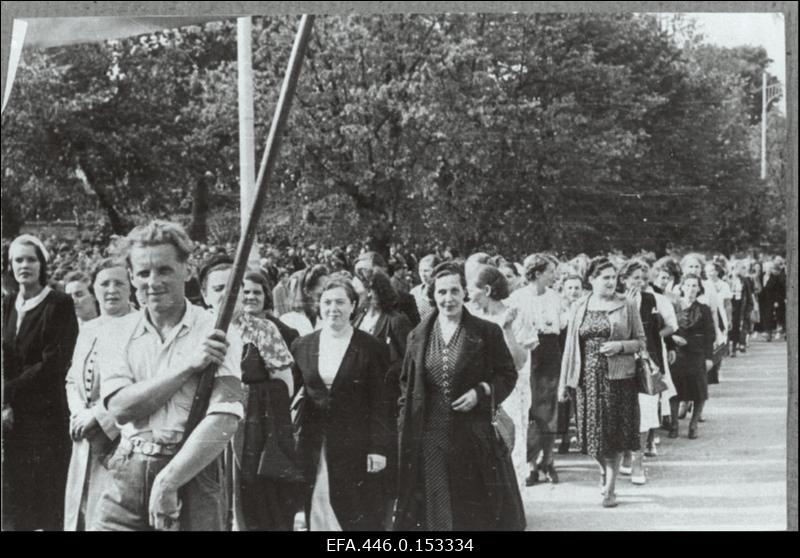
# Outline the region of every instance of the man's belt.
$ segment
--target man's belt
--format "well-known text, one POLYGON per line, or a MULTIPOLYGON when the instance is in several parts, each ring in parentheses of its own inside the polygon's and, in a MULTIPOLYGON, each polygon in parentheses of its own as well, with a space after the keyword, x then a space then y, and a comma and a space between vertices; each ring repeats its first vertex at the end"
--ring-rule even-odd
POLYGON ((149 456, 173 456, 180 450, 180 444, 161 444, 145 440, 141 438, 126 438, 122 437, 120 441, 120 447, 122 450, 149 456))

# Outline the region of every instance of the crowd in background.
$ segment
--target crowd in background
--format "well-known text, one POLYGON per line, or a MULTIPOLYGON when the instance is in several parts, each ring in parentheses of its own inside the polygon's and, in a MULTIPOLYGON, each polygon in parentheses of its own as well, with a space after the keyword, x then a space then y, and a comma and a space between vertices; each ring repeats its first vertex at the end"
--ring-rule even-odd
MULTIPOLYGON (((215 337, 208 317, 219 309, 236 247, 192 243, 178 225, 162 224, 136 228, 129 237, 102 247, 23 235, 4 248, 4 498, 4 527, 23 529, 112 529, 167 528, 179 516, 183 528, 255 530, 371 530, 388 529, 465 530, 525 528, 522 491, 541 483, 559 483, 557 454, 578 451, 598 460, 603 507, 616 507, 618 478, 628 474, 633 484, 646 483, 645 460, 657 454, 661 435, 680 436, 680 420, 690 414, 688 438, 699 437, 710 386, 724 379, 723 358, 745 352, 756 333, 771 342, 785 334, 786 270, 782 256, 726 256, 692 253, 656 258, 654 254, 559 257, 537 252, 517 262, 483 251, 461 257, 454 249, 391 246, 387 258, 356 243, 335 248, 317 244, 283 248, 260 246, 258 262, 247 271, 228 341, 215 337), (120 482, 130 464, 119 456, 146 455, 172 474, 170 459, 182 454, 180 428, 164 438, 153 438, 137 417, 139 412, 152 423, 159 410, 136 400, 130 387, 145 379, 107 371, 103 340, 133 322, 129 338, 139 343, 154 315, 173 313, 180 306, 174 327, 191 318, 206 325, 202 336, 165 334, 162 342, 193 343, 226 371, 215 413, 234 421, 236 434, 197 470, 183 479, 182 486, 207 483, 190 501, 214 501, 215 513, 184 517, 178 504, 143 502, 144 520, 127 511, 123 488, 109 495, 109 483, 120 482), (186 265, 173 307, 151 292, 154 258, 164 256, 186 265), (663 388, 654 394, 642 393, 636 375, 644 354, 663 378, 663 388), (208 483, 227 486, 227 501, 218 501, 208 483), (151 251, 162 246, 175 248, 167 256, 151 251), (152 514, 153 506, 170 508, 163 516, 152 514), (181 307, 184 293, 192 310, 181 307), (55 482, 35 483, 37 475, 55 482)), ((157 420, 170 422, 190 408, 181 383, 154 399, 171 410, 157 420)))

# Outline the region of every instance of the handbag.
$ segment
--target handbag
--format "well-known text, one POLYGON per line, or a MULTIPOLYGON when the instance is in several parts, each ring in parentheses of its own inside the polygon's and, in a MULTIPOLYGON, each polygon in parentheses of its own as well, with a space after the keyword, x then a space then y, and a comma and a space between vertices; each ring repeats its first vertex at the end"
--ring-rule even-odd
POLYGON ((490 501, 493 505, 493 515, 496 530, 513 531, 524 531, 526 524, 525 512, 509 448, 513 446, 513 423, 508 415, 503 411, 498 409, 495 403, 494 392, 492 388, 490 414, 492 426, 492 448, 485 457, 488 461, 489 477, 486 482, 486 488, 490 501), (510 431, 511 435, 510 444, 506 440, 509 430, 504 424, 507 420, 510 425, 510 431))
POLYGON ((496 437, 504 443, 510 454, 513 451, 515 443, 515 426, 511 417, 507 414, 505 410, 500 407, 496 407, 493 413, 492 424, 496 437))
POLYGON ((647 352, 642 351, 635 355, 636 376, 639 393, 654 396, 668 389, 660 369, 647 352))
POLYGON ((259 461, 257 472, 259 476, 272 480, 288 482, 300 482, 304 480, 304 475, 293 459, 287 456, 280 444, 277 426, 272 414, 272 406, 269 391, 269 385, 263 385, 264 400, 263 429, 266 437, 259 461))

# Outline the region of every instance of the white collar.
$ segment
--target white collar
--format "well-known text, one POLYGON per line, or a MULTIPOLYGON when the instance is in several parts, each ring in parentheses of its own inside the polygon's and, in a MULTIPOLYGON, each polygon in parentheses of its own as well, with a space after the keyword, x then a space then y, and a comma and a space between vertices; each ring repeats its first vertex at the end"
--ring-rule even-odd
POLYGON ((24 299, 21 290, 17 295, 15 303, 15 308, 17 312, 18 316, 31 310, 40 304, 49 294, 52 290, 49 286, 45 286, 39 294, 32 298, 28 299, 24 299))
POLYGON ((15 309, 17 314, 16 327, 16 331, 19 332, 19 328, 26 313, 30 311, 36 307, 49 295, 52 290, 49 286, 45 286, 41 292, 35 297, 28 299, 24 299, 21 290, 17 295, 15 302, 15 309))

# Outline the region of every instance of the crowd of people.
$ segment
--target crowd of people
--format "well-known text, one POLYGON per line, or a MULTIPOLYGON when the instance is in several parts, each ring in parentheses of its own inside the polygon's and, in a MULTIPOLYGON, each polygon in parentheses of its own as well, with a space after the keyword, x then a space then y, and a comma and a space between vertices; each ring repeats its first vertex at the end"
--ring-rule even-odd
POLYGON ((699 438, 710 385, 723 381, 723 358, 745 352, 756 334, 773 341, 785 332, 786 273, 783 257, 729 257, 694 253, 656 258, 653 254, 578 256, 568 260, 549 253, 532 253, 519 262, 481 251, 462 258, 453 249, 392 246, 388 258, 355 243, 345 247, 261 247, 259 264, 246 271, 228 331, 214 330, 233 263, 234 247, 194 244, 178 224, 155 220, 106 246, 84 246, 22 234, 3 249, 3 528, 10 530, 520 530, 526 527, 522 493, 534 485, 559 482, 558 455, 576 450, 597 460, 602 507, 615 507, 621 475, 635 484, 647 483, 645 460, 657 455, 660 436, 699 438), (195 396, 202 370, 216 366, 209 401, 197 412, 195 396), (660 374, 660 390, 648 393, 639 381, 650 365, 660 374))

